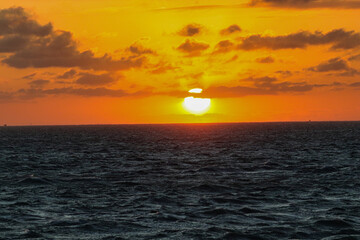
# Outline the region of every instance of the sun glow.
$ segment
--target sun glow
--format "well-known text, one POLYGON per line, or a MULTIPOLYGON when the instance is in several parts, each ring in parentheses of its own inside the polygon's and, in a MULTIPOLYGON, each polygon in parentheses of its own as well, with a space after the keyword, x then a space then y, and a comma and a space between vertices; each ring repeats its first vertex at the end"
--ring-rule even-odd
POLYGON ((208 111, 209 107, 210 109, 211 100, 208 98, 202 98, 186 97, 184 100, 183 105, 185 109, 189 112, 193 114, 199 115, 203 114, 208 111))

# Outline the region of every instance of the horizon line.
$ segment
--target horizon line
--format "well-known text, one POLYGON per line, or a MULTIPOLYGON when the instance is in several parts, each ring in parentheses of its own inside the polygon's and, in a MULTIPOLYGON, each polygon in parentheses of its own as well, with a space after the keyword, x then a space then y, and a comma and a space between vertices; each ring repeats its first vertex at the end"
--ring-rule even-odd
POLYGON ((110 126, 133 125, 205 125, 238 124, 244 124, 271 123, 325 123, 348 122, 360 122, 360 120, 310 120, 304 121, 306 120, 300 121, 301 120, 297 121, 255 121, 233 122, 186 122, 164 123, 101 123, 95 124, 97 123, 81 124, 21 124, 17 125, 17 124, 13 125, 5 124, 1 125, 0 128, 15 127, 40 127, 45 126, 43 127, 70 126, 110 126))

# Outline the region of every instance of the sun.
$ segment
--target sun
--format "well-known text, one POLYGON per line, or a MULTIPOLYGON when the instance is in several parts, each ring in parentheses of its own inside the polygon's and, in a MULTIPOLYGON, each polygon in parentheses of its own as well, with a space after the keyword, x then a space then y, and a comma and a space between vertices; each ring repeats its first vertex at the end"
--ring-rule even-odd
POLYGON ((190 112, 190 113, 197 114, 197 115, 204 114, 209 109, 211 102, 212 101, 208 98, 202 98, 186 97, 184 100, 183 104, 186 110, 190 112))
MULTIPOLYGON (((209 110, 211 103, 211 99, 207 98, 198 98, 191 96, 189 97, 184 98, 183 105, 186 110, 191 113, 196 115, 200 115, 205 113, 209 110)), ((197 89, 193 89, 189 90, 189 93, 201 93, 202 91, 202 89, 196 88, 197 89)))

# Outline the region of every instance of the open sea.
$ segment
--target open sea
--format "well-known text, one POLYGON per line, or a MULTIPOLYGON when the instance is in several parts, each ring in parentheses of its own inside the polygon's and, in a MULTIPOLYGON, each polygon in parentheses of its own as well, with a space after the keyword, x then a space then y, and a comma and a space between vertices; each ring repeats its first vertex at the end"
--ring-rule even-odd
POLYGON ((360 239, 360 122, 305 122, 299 123, 185 124, 181 125, 121 125, 0 127, 0 239, 329 239, 360 239))

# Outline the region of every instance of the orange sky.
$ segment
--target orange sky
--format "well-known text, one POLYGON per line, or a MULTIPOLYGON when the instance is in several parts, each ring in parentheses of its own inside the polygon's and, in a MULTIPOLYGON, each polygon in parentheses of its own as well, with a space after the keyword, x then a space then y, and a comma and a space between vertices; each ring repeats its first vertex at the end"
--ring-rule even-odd
POLYGON ((150 1, 140 0, 128 1, 106 0, 79 1, 63 0, 1 0, 0 5, 0 123, 9 125, 153 123, 204 122, 360 120, 360 0, 311 0, 307 1, 289 0, 223 0, 201 1, 168 0, 150 1), (182 103, 185 97, 190 96, 187 90, 198 87, 204 90, 199 96, 210 98, 212 103, 209 111, 202 115, 194 115, 184 109, 182 103))

